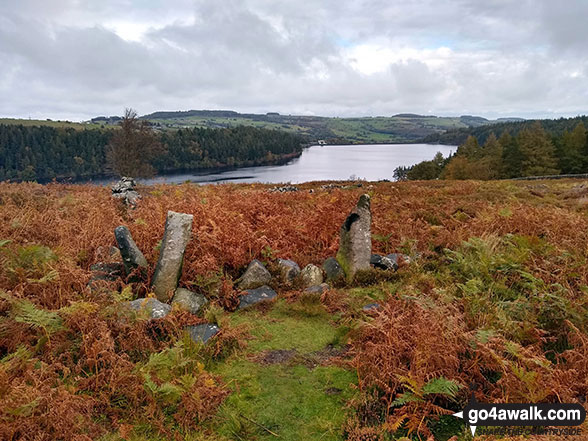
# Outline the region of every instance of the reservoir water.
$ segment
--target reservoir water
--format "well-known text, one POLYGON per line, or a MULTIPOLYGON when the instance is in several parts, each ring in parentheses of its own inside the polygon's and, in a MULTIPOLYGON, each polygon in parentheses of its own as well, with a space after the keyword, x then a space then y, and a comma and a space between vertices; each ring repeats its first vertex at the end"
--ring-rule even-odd
POLYGON ((361 179, 372 181, 387 179, 393 180, 393 172, 396 167, 403 166, 410 166, 425 160, 431 160, 438 151, 445 157, 456 150, 455 146, 421 144, 373 144, 371 145, 342 145, 312 146, 304 150, 301 156, 283 165, 248 167, 214 173, 188 173, 165 175, 142 181, 144 183, 179 183, 187 181, 199 183, 215 183, 230 182, 249 183, 253 182, 272 183, 298 183, 321 180, 334 180, 361 179))

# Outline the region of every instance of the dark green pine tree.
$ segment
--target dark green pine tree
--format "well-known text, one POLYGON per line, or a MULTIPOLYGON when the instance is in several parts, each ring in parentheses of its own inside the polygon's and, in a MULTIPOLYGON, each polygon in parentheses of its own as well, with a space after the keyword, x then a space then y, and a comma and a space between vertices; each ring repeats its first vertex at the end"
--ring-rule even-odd
POLYGON ((555 153, 555 148, 549 136, 543 129, 540 123, 536 122, 528 129, 521 130, 518 135, 517 139, 522 157, 522 163, 521 176, 533 176, 554 175, 560 172, 557 166, 558 162, 555 153))

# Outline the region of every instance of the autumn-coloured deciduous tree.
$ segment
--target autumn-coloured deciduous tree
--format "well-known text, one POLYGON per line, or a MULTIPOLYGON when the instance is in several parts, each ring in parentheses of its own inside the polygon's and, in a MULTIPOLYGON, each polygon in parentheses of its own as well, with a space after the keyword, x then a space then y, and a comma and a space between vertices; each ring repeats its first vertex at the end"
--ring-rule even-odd
POLYGON ((112 171, 121 176, 140 177, 152 177, 155 173, 155 169, 151 163, 154 159, 164 153, 164 148, 146 121, 142 121, 137 118, 137 114, 135 110, 127 108, 123 118, 120 123, 120 129, 116 131, 107 147, 106 156, 108 166, 112 171))

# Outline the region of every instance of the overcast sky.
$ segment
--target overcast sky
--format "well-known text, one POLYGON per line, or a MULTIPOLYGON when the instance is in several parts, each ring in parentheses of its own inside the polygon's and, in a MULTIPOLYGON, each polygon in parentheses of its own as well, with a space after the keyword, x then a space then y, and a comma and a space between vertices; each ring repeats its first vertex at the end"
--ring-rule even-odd
POLYGON ((0 0, 0 116, 81 120, 100 115, 121 115, 125 107, 134 107, 140 115, 159 110, 224 109, 261 113, 276 111, 287 114, 308 114, 334 116, 390 115, 402 112, 442 115, 473 114, 487 116, 560 117, 588 113, 588 89, 587 0, 452 0, 288 0, 0 0))

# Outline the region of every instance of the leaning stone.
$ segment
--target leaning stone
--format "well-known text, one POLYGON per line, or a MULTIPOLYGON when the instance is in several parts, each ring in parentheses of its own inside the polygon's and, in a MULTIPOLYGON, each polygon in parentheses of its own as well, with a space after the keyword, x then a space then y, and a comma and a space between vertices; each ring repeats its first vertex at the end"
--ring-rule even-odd
POLYGON ((332 282, 344 279, 345 278, 345 274, 342 268, 334 257, 330 257, 326 259, 322 266, 326 276, 326 280, 332 282))
POLYGON ((190 240, 193 216, 189 214, 179 213, 168 210, 164 235, 162 241, 158 262, 155 271, 153 281, 153 290, 159 300, 167 300, 170 293, 176 289, 181 273, 185 249, 188 242, 190 240))
POLYGON ((280 271, 281 278, 283 282, 290 283, 300 274, 300 269, 299 265, 295 262, 291 260, 282 259, 278 259, 277 264, 280 271))
POLYGON ((171 310, 171 306, 158 300, 154 298, 141 298, 127 303, 132 309, 141 313, 146 313, 148 317, 156 319, 165 317, 171 310))
POLYGON ((238 309, 243 309, 258 303, 271 300, 275 298, 277 294, 274 290, 267 286, 263 286, 258 288, 246 290, 247 294, 241 296, 239 305, 238 309))
POLYGON ((244 290, 257 288, 261 286, 266 285, 271 281, 272 277, 270 273, 260 261, 255 258, 248 266, 245 272, 239 280, 237 285, 239 289, 244 290))
POLYGON ((90 266, 90 269, 93 273, 91 280, 92 281, 98 280, 115 281, 120 278, 124 275, 124 265, 121 263, 108 263, 100 262, 90 266))
POLYGON ((329 290, 329 285, 325 283, 323 283, 319 285, 314 285, 307 288, 303 291, 306 293, 314 294, 315 293, 321 294, 329 290))
POLYGON ((172 307, 176 305, 181 309, 185 310, 195 315, 208 301, 204 295, 196 293, 184 288, 177 288, 171 303, 172 307))
POLYGON ((114 231, 115 236, 123 261, 127 275, 138 267, 148 267, 148 262, 134 241, 129 230, 126 226, 117 226, 114 231))
POLYGON ((218 326, 213 324, 202 324, 198 325, 192 325, 185 328, 188 333, 193 341, 197 343, 205 343, 211 338, 215 336, 220 330, 218 326))
POLYGON ((397 259, 392 259, 387 256, 381 256, 376 254, 372 254, 370 260, 370 264, 376 268, 384 270, 388 270, 395 271, 398 269, 397 259))
POLYGON ((322 270, 317 266, 312 264, 308 264, 301 272, 300 276, 302 280, 302 283, 305 288, 316 285, 320 285, 323 281, 323 277, 322 270))
POLYGON ((337 260, 345 272, 350 281, 358 270, 370 270, 371 244, 371 220, 370 195, 364 194, 360 198, 356 206, 344 222, 340 230, 340 244, 337 256, 337 260))

